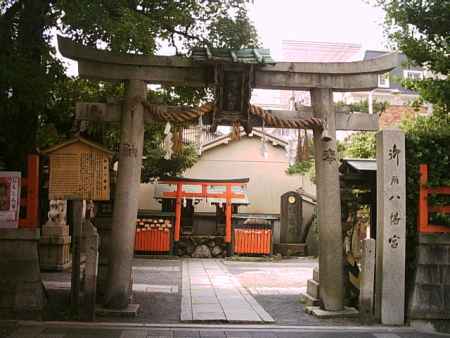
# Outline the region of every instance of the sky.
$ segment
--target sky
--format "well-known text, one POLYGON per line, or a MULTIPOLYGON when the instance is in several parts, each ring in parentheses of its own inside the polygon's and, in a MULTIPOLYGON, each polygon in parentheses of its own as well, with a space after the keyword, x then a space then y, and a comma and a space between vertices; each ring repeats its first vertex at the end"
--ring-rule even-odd
POLYGON ((281 58, 280 52, 282 40, 289 40, 323 42, 344 42, 361 44, 364 49, 386 50, 386 41, 383 35, 383 29, 382 25, 384 16, 383 10, 368 4, 366 0, 254 0, 254 4, 249 6, 249 15, 257 29, 263 47, 271 49, 271 54, 276 60, 281 58))
MULTIPOLYGON (((281 60, 281 40, 290 40, 324 42, 344 42, 361 44, 364 49, 386 50, 386 41, 383 35, 383 30, 382 26, 384 14, 382 10, 367 3, 368 0, 254 0, 253 4, 249 5, 249 15, 256 28, 263 47, 271 50, 272 57, 276 60, 281 60)), ((69 75, 77 75, 77 69, 76 64, 65 59, 69 75)), ((162 55, 174 54, 169 50, 162 50, 162 55)))

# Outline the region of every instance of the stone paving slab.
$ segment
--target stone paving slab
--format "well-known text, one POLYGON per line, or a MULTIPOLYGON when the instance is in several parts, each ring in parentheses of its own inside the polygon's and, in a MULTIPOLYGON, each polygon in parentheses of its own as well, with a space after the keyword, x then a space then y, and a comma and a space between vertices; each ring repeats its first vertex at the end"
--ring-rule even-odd
POLYGON ((261 323, 274 321, 270 315, 262 308, 250 294, 225 267, 220 260, 208 259, 210 260, 189 259, 183 260, 182 285, 182 295, 181 312, 180 317, 182 321, 211 321, 244 322, 261 323))
MULTIPOLYGON (((158 293, 167 293, 174 294, 178 293, 178 285, 159 285, 151 284, 133 283, 132 289, 137 292, 158 293)), ((55 290, 66 290, 71 288, 71 282, 49 281, 44 281, 43 284, 46 289, 55 290)))
POLYGON ((177 266, 134 266, 132 267, 133 271, 143 271, 148 272, 146 271, 161 272, 176 272, 180 271, 180 268, 177 266))
POLYGON ((300 295, 301 293, 307 291, 305 287, 296 288, 292 287, 258 287, 254 288, 248 288, 249 291, 254 295, 300 295))
POLYGON ((215 326, 207 325, 185 326, 149 327, 137 326, 123 327, 112 325, 108 327, 101 323, 82 323, 65 325, 55 324, 43 324, 27 326, 19 326, 13 334, 7 337, 34 338, 157 338, 193 338, 210 337, 233 338, 329 338, 432 338, 442 336, 442 335, 416 331, 410 328, 379 327, 381 326, 357 328, 353 327, 292 327, 253 325, 219 325, 215 326))

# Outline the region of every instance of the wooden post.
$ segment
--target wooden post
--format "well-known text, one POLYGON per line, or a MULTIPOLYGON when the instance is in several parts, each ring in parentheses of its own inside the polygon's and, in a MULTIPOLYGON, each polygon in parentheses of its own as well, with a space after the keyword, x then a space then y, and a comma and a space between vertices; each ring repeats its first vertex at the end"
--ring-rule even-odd
POLYGON ((39 224, 39 159, 39 155, 28 155, 27 160, 27 171, 26 178, 22 178, 22 186, 26 188, 26 198, 24 202, 26 209, 26 217, 19 220, 19 227, 24 228, 37 228, 39 224))
POLYGON ((180 239, 181 225, 181 211, 182 213, 181 206, 181 202, 182 184, 178 183, 177 186, 176 198, 176 202, 175 219, 176 217, 175 224, 175 241, 179 241, 180 239))
POLYGON ((226 219, 225 238, 225 242, 227 243, 231 243, 232 219, 231 197, 232 193, 231 186, 232 185, 228 184, 226 186, 226 219))
POLYGON ((73 228, 72 243, 72 263, 71 286, 71 306, 73 313, 78 317, 80 313, 80 271, 81 259, 80 255, 81 251, 81 239, 83 219, 84 219, 83 208, 84 201, 80 200, 74 200, 71 202, 72 206, 72 224, 73 228))
POLYGON ((362 241, 362 258, 361 263, 360 286, 359 304, 359 308, 361 319, 364 323, 368 324, 372 322, 374 318, 374 309, 375 269, 375 240, 370 238, 362 241))
POLYGON ((428 166, 425 164, 420 164, 419 168, 420 174, 419 200, 419 208, 418 212, 419 212, 418 216, 419 220, 418 225, 418 231, 423 231, 427 228, 428 224, 428 186, 427 188, 428 180, 428 166))
POLYGON ((39 216, 38 212, 39 208, 39 155, 28 155, 28 168, 27 177, 29 178, 27 182, 27 218, 29 219, 31 227, 37 227, 39 223, 39 216))

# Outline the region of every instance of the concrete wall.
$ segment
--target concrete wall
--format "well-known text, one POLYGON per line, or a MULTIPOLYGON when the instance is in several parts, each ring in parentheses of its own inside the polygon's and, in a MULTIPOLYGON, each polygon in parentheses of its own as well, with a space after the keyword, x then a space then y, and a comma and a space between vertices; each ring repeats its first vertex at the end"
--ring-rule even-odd
POLYGON ((450 233, 437 233, 433 234, 419 234, 416 249, 416 270, 412 286, 410 289, 409 311, 408 316, 410 320, 438 320, 450 322, 450 233))
MULTIPOLYGON (((218 179, 240 178, 249 177, 248 194, 250 206, 238 208, 240 213, 255 213, 276 214, 280 213, 280 196, 290 190, 295 190, 301 187, 309 193, 315 194, 315 187, 308 178, 297 175, 286 175, 288 164, 286 153, 283 147, 273 145, 268 142, 268 158, 264 159, 260 152, 261 141, 259 137, 250 137, 244 136, 240 140, 217 146, 204 152, 200 160, 191 168, 186 171, 183 176, 191 178, 218 179)), ((153 199, 154 189, 153 184, 141 184, 139 202, 139 209, 160 210, 161 205, 153 199)), ((195 212, 214 212, 216 209, 202 202, 195 207, 195 212)))

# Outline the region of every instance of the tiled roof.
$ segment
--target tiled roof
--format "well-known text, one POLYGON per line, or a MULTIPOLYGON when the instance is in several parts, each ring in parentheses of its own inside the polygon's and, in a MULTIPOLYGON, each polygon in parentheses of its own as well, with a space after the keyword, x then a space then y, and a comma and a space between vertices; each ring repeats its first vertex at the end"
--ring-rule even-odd
POLYGON ((191 57, 194 61, 205 62, 241 63, 252 64, 271 64, 275 63, 270 54, 270 49, 241 49, 239 50, 223 49, 195 48, 191 50, 191 57))
POLYGON ((377 164, 375 159, 343 159, 342 162, 347 164, 354 169, 358 171, 376 171, 377 169, 377 164))
POLYGON ((347 43, 311 42, 303 41, 283 40, 282 45, 283 61, 302 62, 342 62, 353 61, 361 59, 362 48, 361 44, 347 43))

